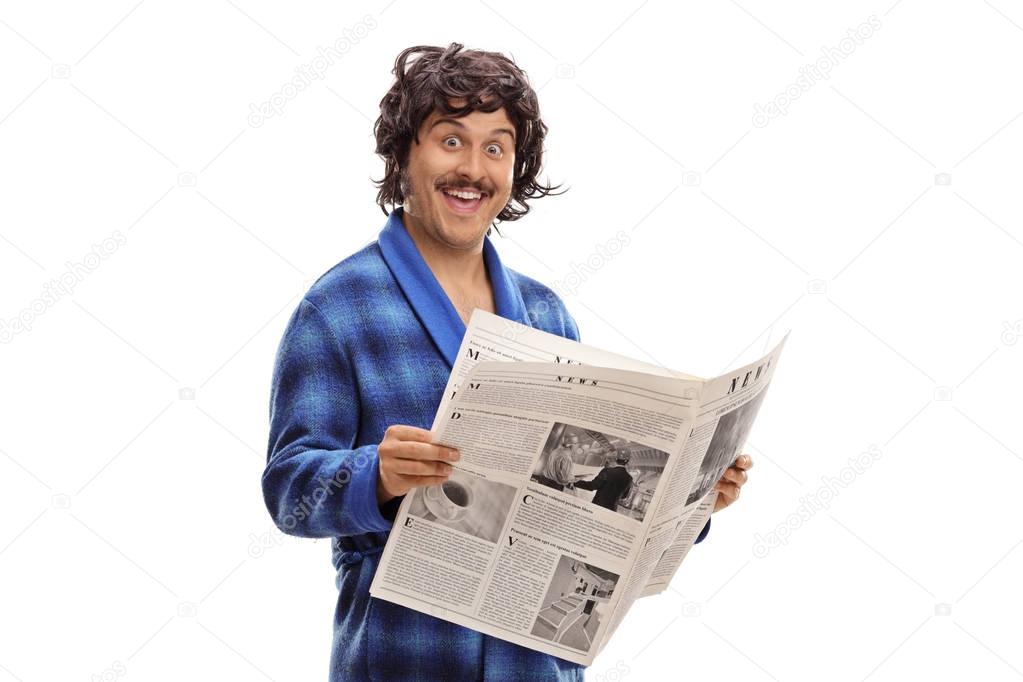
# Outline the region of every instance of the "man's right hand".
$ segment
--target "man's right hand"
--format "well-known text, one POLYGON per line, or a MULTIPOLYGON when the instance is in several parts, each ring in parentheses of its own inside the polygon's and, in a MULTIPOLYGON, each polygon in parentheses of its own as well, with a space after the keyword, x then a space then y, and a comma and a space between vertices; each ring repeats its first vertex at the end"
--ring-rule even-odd
POLYGON ((405 494, 414 487, 439 484, 447 480, 452 468, 449 462, 459 461, 460 455, 457 450, 431 442, 431 431, 407 425, 391 425, 386 430, 383 439, 378 447, 379 471, 377 490, 378 504, 382 504, 394 498, 405 494))

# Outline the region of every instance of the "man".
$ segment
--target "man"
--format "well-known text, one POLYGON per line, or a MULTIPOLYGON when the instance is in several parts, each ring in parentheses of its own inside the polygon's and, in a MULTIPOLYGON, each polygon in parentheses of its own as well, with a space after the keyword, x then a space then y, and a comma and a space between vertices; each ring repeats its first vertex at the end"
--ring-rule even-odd
POLYGON ((265 503, 277 526, 290 535, 331 538, 337 590, 330 680, 399 680, 476 679, 583 680, 583 667, 369 596, 369 588, 401 498, 413 488, 443 482, 460 455, 454 450, 431 443, 429 429, 474 306, 577 341, 577 326, 560 299, 546 286, 503 266, 488 236, 491 222, 517 220, 529 211, 528 201, 556 190, 538 180, 546 128, 525 74, 502 54, 467 50, 454 43, 448 47, 412 47, 400 53, 394 67, 395 82, 382 100, 375 130, 378 152, 385 161, 385 177, 379 182, 378 205, 394 206, 377 240, 334 266, 311 287, 290 319, 276 356, 271 396, 268 461, 262 480, 265 503))
POLYGON ((633 483, 633 479, 626 469, 630 459, 630 454, 626 451, 617 451, 614 455, 614 459, 608 459, 603 469, 592 479, 588 481, 578 481, 574 483, 574 487, 592 491, 596 491, 592 499, 592 503, 616 512, 618 502, 629 490, 633 483))
MULTIPOLYGON (((563 439, 560 445, 552 449, 547 450, 541 453, 533 478, 536 482, 553 489, 563 491, 567 485, 571 483, 573 479, 574 462, 572 457, 573 451, 573 444, 570 439, 563 439)), ((571 438, 577 441, 578 437, 572 436, 571 438)))

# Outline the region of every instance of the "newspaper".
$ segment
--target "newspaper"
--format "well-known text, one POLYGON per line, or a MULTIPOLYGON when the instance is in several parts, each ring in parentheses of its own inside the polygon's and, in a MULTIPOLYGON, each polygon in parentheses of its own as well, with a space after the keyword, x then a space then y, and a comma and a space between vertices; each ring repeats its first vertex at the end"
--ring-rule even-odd
POLYGON ((715 500, 714 484, 740 453, 771 380, 787 336, 758 361, 709 381, 592 347, 477 310, 471 318, 432 427, 433 441, 459 449, 461 458, 444 484, 410 490, 401 504, 370 590, 372 595, 526 647, 586 665, 591 664, 636 599, 665 590, 712 512, 715 500))

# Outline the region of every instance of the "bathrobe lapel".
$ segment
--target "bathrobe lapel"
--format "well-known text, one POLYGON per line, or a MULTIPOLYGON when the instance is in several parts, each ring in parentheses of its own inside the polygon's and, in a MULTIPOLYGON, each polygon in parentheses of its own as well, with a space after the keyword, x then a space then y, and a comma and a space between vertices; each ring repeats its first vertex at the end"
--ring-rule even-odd
MULTIPOLYGON (((457 311, 417 248, 401 221, 402 207, 391 212, 377 241, 385 262, 397 281, 409 304, 450 367, 453 367, 466 328, 457 311)), ((513 280, 511 274, 502 264, 489 238, 485 237, 483 247, 484 263, 493 289, 497 315, 528 325, 525 305, 520 291, 513 280)))

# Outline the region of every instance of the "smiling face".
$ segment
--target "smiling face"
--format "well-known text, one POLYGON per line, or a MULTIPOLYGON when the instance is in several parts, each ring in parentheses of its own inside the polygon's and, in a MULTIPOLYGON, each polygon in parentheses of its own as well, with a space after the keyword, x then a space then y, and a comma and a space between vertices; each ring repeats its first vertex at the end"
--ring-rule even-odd
POLYGON ((453 118, 435 110, 424 121, 418 133, 419 142, 411 141, 404 177, 404 214, 406 227, 439 246, 460 250, 478 250, 489 226, 510 200, 513 183, 515 155, 515 127, 501 107, 492 113, 476 111, 460 118, 453 118))

